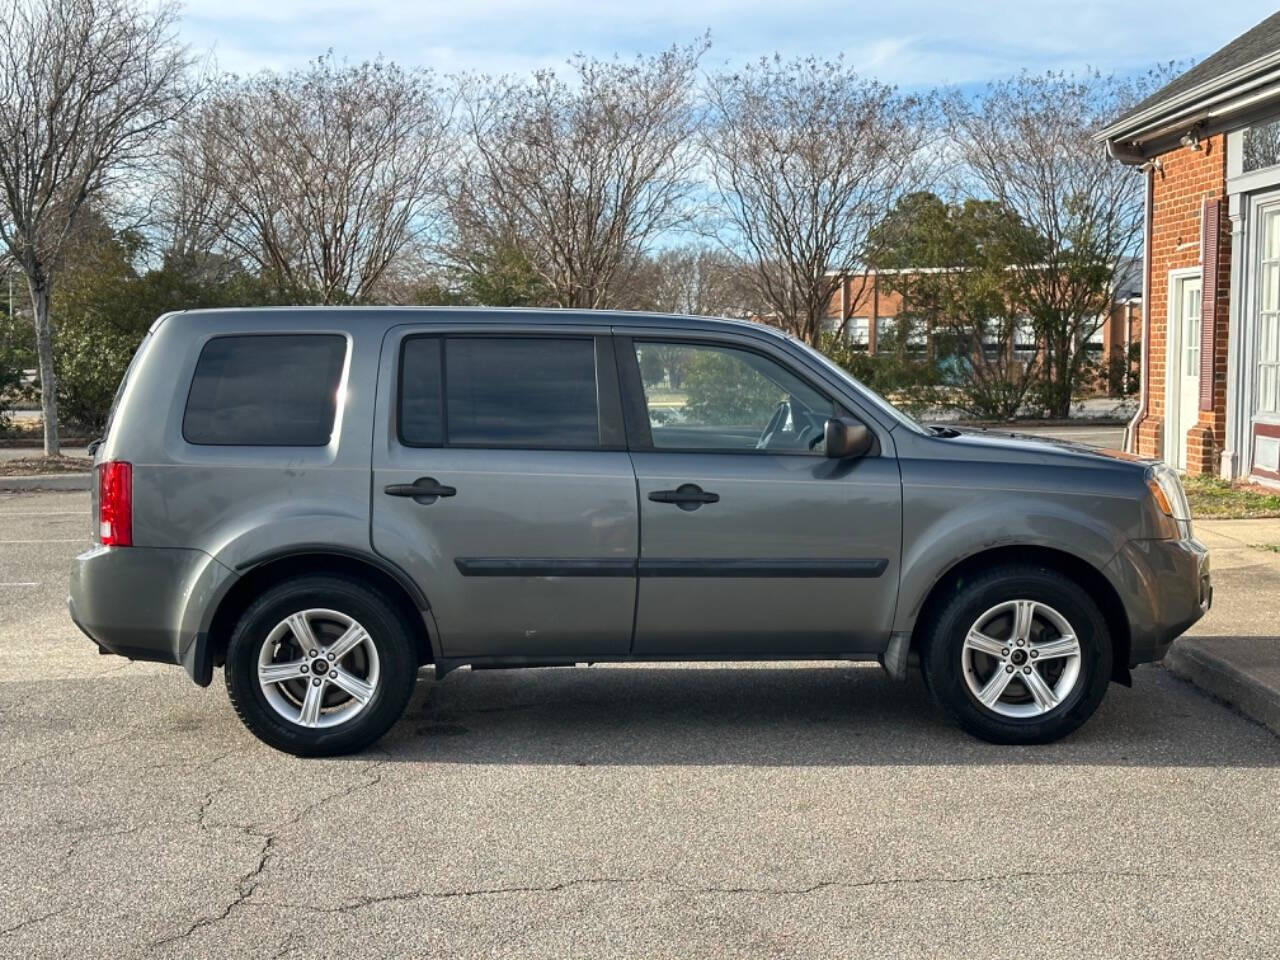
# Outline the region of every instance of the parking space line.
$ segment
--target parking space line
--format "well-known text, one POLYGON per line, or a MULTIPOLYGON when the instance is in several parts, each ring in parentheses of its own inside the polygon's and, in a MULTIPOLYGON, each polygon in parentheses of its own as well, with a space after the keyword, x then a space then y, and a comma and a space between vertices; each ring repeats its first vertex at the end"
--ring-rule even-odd
POLYGON ((50 543, 73 543, 90 542, 89 537, 79 537, 77 538, 43 539, 26 539, 0 540, 0 545, 9 544, 27 544, 50 543))
POLYGON ((88 516, 88 510, 76 510, 78 511, 18 512, 0 512, 0 518, 11 517, 33 517, 56 516, 88 516))
POLYGON ((39 582, 8 582, 10 583, 0 582, 0 588, 27 587, 31 587, 40 586, 39 582))

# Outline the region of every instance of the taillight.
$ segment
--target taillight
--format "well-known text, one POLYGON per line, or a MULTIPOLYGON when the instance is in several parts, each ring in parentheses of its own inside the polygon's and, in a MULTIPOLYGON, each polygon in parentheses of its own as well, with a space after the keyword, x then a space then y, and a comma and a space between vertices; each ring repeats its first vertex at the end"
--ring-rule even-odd
POLYGON ((106 546, 132 546, 132 468, 130 463, 122 461, 106 461, 98 465, 98 499, 99 541, 106 546))

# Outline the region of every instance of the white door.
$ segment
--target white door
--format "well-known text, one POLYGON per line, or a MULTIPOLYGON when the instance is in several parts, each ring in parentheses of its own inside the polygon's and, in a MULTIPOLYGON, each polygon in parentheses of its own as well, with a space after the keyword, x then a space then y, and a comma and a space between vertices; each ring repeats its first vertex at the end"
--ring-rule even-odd
POLYGON ((1187 277, 1174 283, 1175 297, 1170 313, 1169 378, 1167 389, 1167 460, 1179 469, 1186 468, 1187 432, 1198 422, 1199 406, 1201 329, 1202 321, 1202 282, 1200 277, 1187 277))

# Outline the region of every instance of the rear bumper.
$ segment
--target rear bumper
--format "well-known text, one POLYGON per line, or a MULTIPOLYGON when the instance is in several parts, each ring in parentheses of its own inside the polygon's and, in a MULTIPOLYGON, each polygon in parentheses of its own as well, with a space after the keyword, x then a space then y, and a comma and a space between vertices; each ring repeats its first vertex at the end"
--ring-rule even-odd
POLYGON ((194 642, 203 635, 205 621, 236 574, 207 554, 197 550, 136 547, 97 547, 79 555, 72 564, 68 605, 71 620, 104 651, 134 659, 181 664, 197 683, 208 684, 212 666, 206 662, 208 644, 194 642))
POLYGON ((1107 572, 1118 587, 1128 615, 1131 636, 1129 666, 1161 660, 1173 641, 1205 614, 1212 604, 1212 586, 1208 549, 1194 537, 1180 540, 1135 540, 1128 543, 1111 562, 1107 572))

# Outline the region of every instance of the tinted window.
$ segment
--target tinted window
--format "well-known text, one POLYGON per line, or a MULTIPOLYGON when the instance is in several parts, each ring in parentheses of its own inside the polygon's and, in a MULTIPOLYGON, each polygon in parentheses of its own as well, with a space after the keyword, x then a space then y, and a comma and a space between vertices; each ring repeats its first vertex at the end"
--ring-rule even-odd
POLYGON ((590 339, 512 338, 448 338, 445 342, 447 441, 452 444, 523 447, 596 447, 599 443, 594 341, 590 339))
POLYGON ((635 348, 644 392, 654 449, 757 450, 768 452, 820 452, 826 419, 834 415, 833 403, 774 361, 749 351, 705 345, 637 342, 635 348))
POLYGON ((434 337, 415 337, 405 341, 403 348, 400 383, 400 438, 403 443, 413 446, 439 446, 443 441, 441 360, 441 339, 434 337))
POLYGON ((183 424, 183 435, 189 443, 219 445, 321 446, 329 443, 335 418, 337 393, 346 351, 346 339, 338 335, 249 335, 217 337, 207 342, 200 355, 188 397, 183 424))

